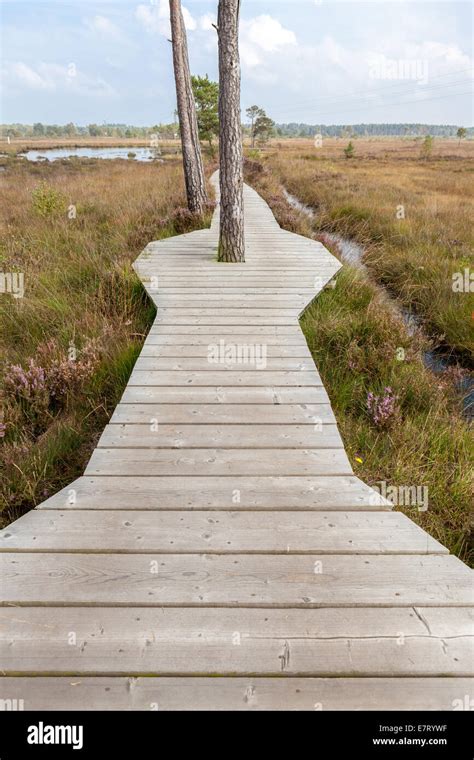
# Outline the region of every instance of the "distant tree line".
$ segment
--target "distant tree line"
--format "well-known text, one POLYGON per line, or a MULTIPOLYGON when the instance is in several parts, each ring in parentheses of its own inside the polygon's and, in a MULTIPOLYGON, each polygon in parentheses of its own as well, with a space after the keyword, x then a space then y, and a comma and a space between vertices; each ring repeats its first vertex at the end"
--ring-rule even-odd
MULTIPOLYGON (((317 134, 321 134, 322 136, 347 138, 358 137, 383 136, 418 137, 423 137, 429 134, 436 137, 456 137, 460 128, 458 125, 432 125, 416 123, 409 123, 393 124, 389 123, 381 124, 328 125, 311 125, 304 123, 275 124, 275 134, 281 137, 312 137, 317 134)), ((469 127, 465 136, 474 137, 474 127, 469 127)))
POLYGON ((31 125, 17 123, 0 125, 0 133, 2 137, 33 137, 37 138, 46 137, 72 137, 76 136, 132 138, 146 139, 156 134, 164 139, 170 139, 178 136, 179 126, 177 122, 166 124, 158 124, 148 127, 141 127, 124 124, 91 124, 84 126, 75 125, 71 122, 65 125, 49 124, 38 122, 31 125))
MULTIPOLYGON (((243 132, 254 142, 262 143, 272 136, 283 137, 312 137, 317 134, 324 136, 346 138, 378 136, 423 137, 430 135, 434 137, 451 137, 474 138, 474 127, 465 128, 453 125, 403 124, 310 125, 305 123, 275 124, 266 114, 264 110, 256 106, 251 106, 246 112, 249 123, 243 125, 243 132)), ((177 121, 171 123, 142 127, 118 123, 92 124, 81 126, 70 123, 64 125, 37 123, 30 125, 18 123, 0 125, 0 133, 1 137, 71 137, 78 136, 130 138, 147 139, 155 134, 162 139, 171 139, 179 136, 179 125, 177 121)), ((196 101, 200 138, 211 146, 218 133, 218 117, 217 113, 218 87, 217 83, 211 81, 206 77, 193 77, 193 89, 196 101)))

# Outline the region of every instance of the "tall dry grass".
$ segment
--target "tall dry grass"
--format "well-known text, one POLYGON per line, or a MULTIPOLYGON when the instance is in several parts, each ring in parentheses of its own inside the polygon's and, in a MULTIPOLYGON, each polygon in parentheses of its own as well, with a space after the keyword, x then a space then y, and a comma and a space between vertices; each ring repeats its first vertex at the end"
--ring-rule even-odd
POLYGON ((474 292, 453 288, 454 281, 467 270, 474 275, 474 142, 435 141, 432 156, 428 161, 420 158, 420 144, 412 141, 354 141, 356 153, 354 159, 346 160, 343 153, 344 141, 332 141, 317 149, 310 143, 291 144, 277 151, 269 149, 263 160, 284 186, 301 201, 315 210, 314 227, 321 231, 333 231, 356 240, 365 247, 365 262, 374 276, 400 300, 402 304, 423 319, 426 329, 438 344, 452 349, 467 362, 471 361, 474 344, 473 314, 474 310, 474 292))
POLYGON ((8 158, 1 176, 4 198, 0 218, 0 273, 15 272, 24 274, 24 298, 15 298, 9 293, 0 294, 1 376, 2 407, 0 425, 0 520, 9 522, 81 473, 108 418, 119 399, 155 312, 130 265, 149 241, 208 225, 209 218, 195 218, 186 211, 181 168, 177 163, 152 165, 123 161, 66 161, 50 164, 33 164, 8 158))

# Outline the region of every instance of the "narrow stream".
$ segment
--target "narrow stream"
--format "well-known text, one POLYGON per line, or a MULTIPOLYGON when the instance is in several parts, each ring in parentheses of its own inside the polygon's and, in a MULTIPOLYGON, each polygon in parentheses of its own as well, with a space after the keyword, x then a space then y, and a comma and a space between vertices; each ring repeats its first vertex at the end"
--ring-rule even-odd
MULTIPOLYGON (((364 270, 368 274, 368 270, 363 261, 364 249, 357 243, 336 233, 321 231, 325 241, 334 245, 341 259, 346 263, 364 270)), ((465 372, 456 377, 452 381, 457 393, 462 395, 463 416, 471 422, 474 418, 474 373, 465 372)), ((448 370, 459 366, 455 358, 440 350, 435 349, 423 352, 423 363, 435 376, 443 376, 448 370)), ((423 333, 423 324, 421 319, 411 311, 402 306, 389 293, 387 289, 377 283, 378 287, 382 290, 391 306, 403 321, 409 334, 413 335, 418 331, 423 333)), ((302 202, 283 188, 283 195, 291 207, 303 214, 312 221, 318 219, 313 209, 302 202)))

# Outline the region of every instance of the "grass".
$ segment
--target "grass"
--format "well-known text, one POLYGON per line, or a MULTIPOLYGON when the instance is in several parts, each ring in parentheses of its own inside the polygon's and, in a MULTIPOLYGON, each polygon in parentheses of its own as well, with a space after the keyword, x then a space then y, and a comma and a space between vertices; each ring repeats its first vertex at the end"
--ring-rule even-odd
POLYGON ((0 294, 1 374, 2 410, 0 420, 0 525, 11 521, 81 474, 109 417, 120 398, 155 312, 130 264, 150 241, 208 225, 211 216, 195 218, 186 210, 181 169, 177 163, 151 165, 122 161, 65 161, 48 164, 35 164, 9 157, 1 162, 6 170, 1 174, 5 201, 0 216, 0 273, 15 272, 24 274, 24 298, 15 298, 9 293, 0 294))
MULTIPOLYGON (((337 277, 335 289, 327 288, 302 317, 302 327, 330 398, 351 463, 357 476, 374 486, 384 481, 388 486, 419 486, 428 488, 429 509, 422 513, 414 506, 398 507, 463 560, 472 562, 472 551, 469 545, 472 484, 470 451, 471 433, 469 426, 460 414, 459 402, 447 378, 435 378, 422 362, 422 352, 427 346, 422 335, 409 336, 401 319, 380 287, 363 271, 345 265, 337 277), (382 424, 377 424, 367 405, 369 393, 384 397, 386 387, 391 388, 396 400, 388 417, 382 424)), ((282 194, 281 179, 291 174, 290 192, 299 188, 293 156, 289 155, 287 168, 284 156, 272 157, 263 163, 247 161, 246 179, 267 199, 282 227, 311 237, 315 233, 308 218, 289 207, 282 194)), ((310 197, 297 193, 306 203, 310 197)))
POLYGON ((365 249, 364 261, 375 279, 389 289, 401 303, 422 318, 425 328, 437 344, 449 348, 467 364, 471 363, 474 344, 472 317, 474 310, 474 292, 453 290, 453 276, 467 268, 473 271, 474 229, 471 221, 474 215, 474 142, 459 144, 453 140, 435 141, 432 157, 428 160, 420 159, 420 141, 383 141, 376 143, 354 140, 355 158, 346 161, 343 153, 344 141, 331 140, 318 149, 304 141, 268 151, 264 163, 289 191, 316 212, 315 224, 319 230, 336 232, 359 242, 365 249))

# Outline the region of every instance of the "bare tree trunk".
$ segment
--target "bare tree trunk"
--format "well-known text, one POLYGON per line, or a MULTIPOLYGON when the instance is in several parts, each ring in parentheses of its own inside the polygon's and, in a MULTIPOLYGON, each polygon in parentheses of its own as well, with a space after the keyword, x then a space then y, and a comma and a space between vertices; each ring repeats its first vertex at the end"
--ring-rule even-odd
POLYGON ((170 17, 172 37, 173 60, 176 88, 178 113, 180 126, 184 173, 188 206, 190 211, 201 214, 207 201, 207 197, 194 98, 192 88, 186 34, 180 0, 170 0, 170 17))
POLYGON ((219 0, 218 13, 219 81, 220 157, 220 225, 219 260, 227 262, 244 262, 245 256, 243 202, 243 160, 240 103, 240 67, 238 39, 240 0, 219 0))

